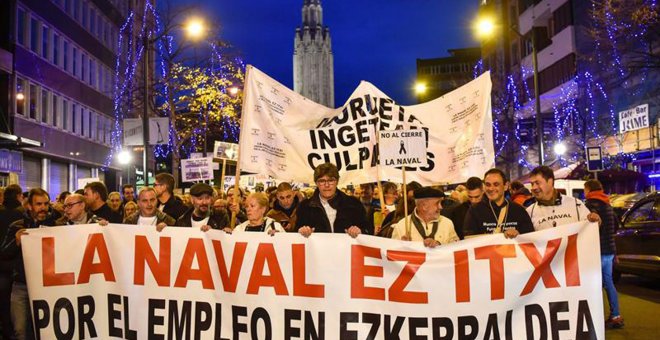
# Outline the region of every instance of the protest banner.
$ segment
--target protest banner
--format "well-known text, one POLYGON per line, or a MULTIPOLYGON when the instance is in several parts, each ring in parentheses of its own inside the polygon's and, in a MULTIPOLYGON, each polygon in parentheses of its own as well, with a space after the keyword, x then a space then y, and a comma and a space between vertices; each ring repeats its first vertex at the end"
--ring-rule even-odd
POLYGON ((41 339, 97 338, 168 339, 291 339, 419 339, 604 339, 604 331, 598 225, 582 222, 506 239, 502 234, 490 235, 427 249, 420 242, 407 242, 361 235, 355 239, 343 234, 313 234, 308 239, 294 233, 281 233, 271 237, 263 233, 226 233, 214 230, 205 233, 197 229, 168 227, 158 234, 154 228, 123 225, 88 225, 32 229, 22 240, 27 282, 36 329, 41 339))
POLYGON ((401 170, 392 168, 382 168, 378 166, 379 150, 375 131, 392 130, 426 130, 427 165, 408 167, 409 179, 427 185, 440 182, 449 183, 463 182, 470 176, 483 173, 494 165, 494 158, 490 96, 491 86, 490 76, 488 72, 466 85, 435 100, 412 106, 401 106, 369 82, 362 82, 342 107, 334 109, 316 103, 287 88, 254 67, 248 66, 246 79, 239 151, 242 155, 239 166, 244 172, 266 174, 280 180, 289 181, 309 182, 315 167, 325 162, 335 163, 340 171, 340 184, 356 184, 373 182, 379 170, 381 180, 401 182, 401 170))
MULTIPOLYGON (((169 118, 165 117, 153 117, 149 119, 149 145, 167 144, 169 141, 169 118)), ((140 146, 144 145, 143 136, 142 118, 125 118, 123 121, 124 141, 123 145, 128 146, 140 146)))
POLYGON ((193 158, 189 159, 181 160, 181 164, 182 172, 181 170, 182 178, 182 182, 189 182, 211 180, 213 179, 213 157, 202 157, 200 158, 193 158))

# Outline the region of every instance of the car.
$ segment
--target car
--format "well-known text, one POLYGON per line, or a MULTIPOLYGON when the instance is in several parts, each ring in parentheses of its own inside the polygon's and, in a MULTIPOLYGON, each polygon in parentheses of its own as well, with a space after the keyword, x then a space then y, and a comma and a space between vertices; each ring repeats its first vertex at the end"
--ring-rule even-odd
POLYGON ((625 273, 660 279, 660 193, 654 192, 637 201, 630 209, 623 214, 621 225, 616 232, 615 237, 617 256, 614 267, 614 277, 615 281, 619 279, 621 273, 625 273))

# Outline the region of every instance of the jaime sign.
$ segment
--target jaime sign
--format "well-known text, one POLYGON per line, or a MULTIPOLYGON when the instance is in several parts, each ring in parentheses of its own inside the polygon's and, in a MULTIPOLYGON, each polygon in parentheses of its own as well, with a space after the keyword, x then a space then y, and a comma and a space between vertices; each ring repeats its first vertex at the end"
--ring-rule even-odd
POLYGON ((631 109, 619 112, 619 119, 620 133, 637 130, 649 127, 648 104, 643 104, 631 109))

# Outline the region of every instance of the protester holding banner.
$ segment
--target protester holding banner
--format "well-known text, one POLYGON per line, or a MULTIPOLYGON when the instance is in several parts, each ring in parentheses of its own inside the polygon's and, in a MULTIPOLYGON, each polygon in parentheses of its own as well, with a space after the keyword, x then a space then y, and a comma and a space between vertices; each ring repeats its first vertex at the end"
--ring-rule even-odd
POLYGON ((398 192, 396 184, 390 182, 386 182, 381 185, 383 192, 383 197, 384 207, 380 208, 380 202, 376 202, 378 203, 374 210, 373 217, 374 226, 374 230, 375 234, 378 234, 383 224, 383 222, 387 216, 395 211, 398 197, 398 192))
POLYGON ((157 207, 157 201, 155 188, 150 187, 144 187, 140 189, 138 196, 138 211, 130 216, 127 216, 122 223, 144 226, 155 226, 158 231, 160 231, 168 225, 173 226, 176 224, 176 220, 167 214, 160 211, 157 207))
POLYGON ((311 198, 302 202, 298 209, 298 218, 296 224, 298 232, 307 237, 313 232, 332 233, 347 233, 353 238, 362 233, 371 234, 363 205, 357 198, 345 194, 337 189, 339 175, 337 167, 331 163, 325 163, 318 166, 314 171, 314 180, 317 186, 311 198))
POLYGON ((14 330, 18 339, 33 338, 33 332, 27 287, 23 262, 23 255, 21 249, 21 236, 26 235, 28 229, 40 228, 42 226, 52 226, 56 223, 49 213, 49 206, 50 200, 49 195, 45 190, 38 188, 34 188, 29 191, 26 207, 26 212, 23 216, 23 218, 16 221, 11 224, 0 249, 0 257, 4 259, 9 259, 13 260, 13 266, 14 280, 11 295, 11 313, 14 330))
POLYGON ((176 220, 188 210, 188 207, 181 201, 176 198, 173 192, 175 185, 175 179, 170 173, 160 173, 155 176, 154 188, 158 201, 158 209, 162 212, 172 217, 176 220))
POLYGON ((496 168, 488 170, 485 174, 483 181, 487 200, 483 200, 470 208, 466 215, 464 223, 465 238, 485 234, 492 234, 503 233, 506 238, 513 238, 520 234, 526 233, 534 231, 531 219, 523 207, 506 199, 504 194, 508 187, 508 180, 504 172, 496 168))
POLYGON ((84 195, 87 207, 89 208, 94 215, 111 223, 121 223, 122 219, 121 215, 110 208, 107 203, 108 191, 104 183, 96 181, 94 182, 87 183, 84 188, 84 195))
POLYGON ((183 227, 190 227, 207 231, 211 229, 216 229, 221 230, 229 225, 229 218, 227 213, 216 212, 211 207, 214 192, 212 187, 205 183, 196 183, 189 190, 193 206, 176 221, 176 226, 183 227))
MULTIPOLYGON (((14 337, 12 323, 10 315, 10 301, 13 278, 13 259, 3 256, 0 256, 0 324, 2 328, 2 333, 0 333, 5 339, 10 339, 14 337)), ((12 184, 5 188, 3 204, 0 207, 0 247, 2 247, 3 241, 9 230, 9 225, 13 222, 22 218, 24 211, 21 203, 22 197, 22 188, 16 184, 12 184)))
POLYGON ((618 225, 617 218, 610 204, 609 197, 604 193, 602 184, 597 180, 590 180, 584 183, 584 190, 586 198, 585 205, 592 211, 596 212, 603 219, 599 229, 602 279, 602 285, 605 289, 610 308, 610 314, 605 323, 606 328, 621 328, 625 325, 619 310, 618 295, 612 277, 613 264, 616 252, 616 245, 614 239, 614 235, 618 225))
POLYGON ((456 232, 460 239, 464 239, 464 226, 465 218, 470 208, 483 201, 484 197, 483 187, 483 183, 481 179, 477 177, 469 177, 465 185, 466 189, 465 192, 467 197, 467 201, 460 204, 449 209, 444 209, 441 213, 442 215, 447 217, 452 220, 456 232))
POLYGON ((70 194, 65 200, 63 205, 64 213, 62 217, 55 221, 55 226, 98 223, 99 222, 99 218, 88 210, 83 196, 78 194, 70 194))
POLYGON ((573 197, 560 194, 554 187, 554 173, 552 169, 546 166, 539 166, 532 170, 530 180, 532 187, 532 193, 536 201, 526 209, 533 223, 535 230, 541 230, 550 228, 565 224, 588 220, 590 222, 598 222, 600 225, 600 217, 595 213, 589 211, 582 201, 573 197))
POLYGON ((425 246, 432 248, 440 245, 458 241, 459 238, 454 229, 453 223, 447 218, 440 215, 441 207, 441 201, 445 196, 442 191, 428 187, 424 187, 414 191, 415 203, 415 208, 413 212, 393 226, 392 239, 415 241, 422 241, 425 246), (407 226, 411 226, 409 231, 407 226))
POLYGON ((277 187, 275 191, 275 200, 271 209, 268 211, 267 216, 280 223, 285 230, 292 231, 295 226, 297 216, 296 214, 300 201, 299 197, 296 194, 290 184, 286 182, 282 182, 277 187))
POLYGON ((229 233, 236 232, 264 232, 272 235, 277 232, 286 232, 282 225, 270 217, 265 217, 269 207, 269 200, 267 195, 262 192, 256 192, 249 195, 246 200, 246 212, 247 220, 239 225, 233 230, 229 228, 225 228, 225 231, 229 233))

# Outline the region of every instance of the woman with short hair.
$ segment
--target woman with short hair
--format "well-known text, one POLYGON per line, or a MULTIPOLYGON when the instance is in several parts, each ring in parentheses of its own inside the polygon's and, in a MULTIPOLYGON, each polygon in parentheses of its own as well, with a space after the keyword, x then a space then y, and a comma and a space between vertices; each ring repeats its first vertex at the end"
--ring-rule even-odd
POLYGON ((247 220, 234 228, 236 229, 225 228, 224 231, 228 233, 237 232, 264 232, 272 235, 277 232, 285 232, 284 228, 277 222, 273 219, 265 216, 267 211, 269 210, 269 200, 268 195, 262 192, 256 192, 249 195, 245 201, 245 205, 247 220))

